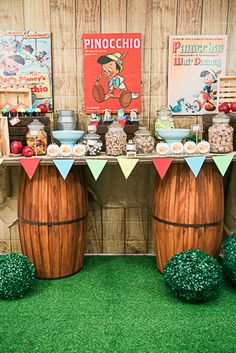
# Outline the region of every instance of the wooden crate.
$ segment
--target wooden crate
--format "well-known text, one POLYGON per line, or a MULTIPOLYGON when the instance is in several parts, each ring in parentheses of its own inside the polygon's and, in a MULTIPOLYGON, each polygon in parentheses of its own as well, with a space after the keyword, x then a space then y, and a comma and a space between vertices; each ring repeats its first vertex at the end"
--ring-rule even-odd
POLYGON ((217 93, 217 108, 220 104, 224 103, 228 103, 229 104, 233 102, 236 102, 236 76, 225 76, 223 77, 219 77, 217 93))
POLYGON ((44 129, 47 134, 47 143, 50 144, 51 142, 51 132, 50 121, 49 117, 44 116, 42 117, 37 117, 39 118, 33 117, 19 117, 20 120, 16 125, 12 126, 10 122, 11 118, 10 117, 8 121, 9 137, 10 143, 13 141, 18 140, 16 141, 21 141, 23 145, 26 145, 26 135, 28 131, 28 126, 35 118, 39 120, 44 126, 44 129))
POLYGON ((7 117, 3 117, 1 114, 0 119, 0 157, 4 156, 8 156, 10 152, 9 140, 9 136, 8 125, 7 117))
POLYGON ((31 107, 32 103, 31 98, 31 90, 28 88, 0 88, 0 109, 9 108, 9 109, 13 108, 18 109, 18 108, 22 108, 26 109, 31 107))

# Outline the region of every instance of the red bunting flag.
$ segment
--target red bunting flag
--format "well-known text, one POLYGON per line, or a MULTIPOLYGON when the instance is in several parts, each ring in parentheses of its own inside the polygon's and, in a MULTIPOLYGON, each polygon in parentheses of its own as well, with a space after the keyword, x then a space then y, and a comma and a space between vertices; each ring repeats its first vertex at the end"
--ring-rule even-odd
POLYGON ((157 171, 159 174, 161 179, 163 179, 172 161, 172 158, 156 158, 152 160, 155 166, 157 171))
POLYGON ((40 158, 20 158, 20 162, 24 169, 30 179, 32 179, 33 176, 35 172, 40 161, 40 158))

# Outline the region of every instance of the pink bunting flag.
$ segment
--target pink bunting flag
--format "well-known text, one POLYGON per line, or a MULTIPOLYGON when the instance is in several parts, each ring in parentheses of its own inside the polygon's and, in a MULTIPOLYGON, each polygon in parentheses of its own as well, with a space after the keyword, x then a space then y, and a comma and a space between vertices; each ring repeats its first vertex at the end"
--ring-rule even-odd
POLYGON ((152 160, 161 179, 163 179, 171 164, 172 160, 172 158, 156 158, 152 160))
POLYGON ((33 176, 36 170, 38 165, 40 162, 40 158, 36 158, 32 157, 33 158, 21 158, 19 159, 21 164, 23 167, 29 178, 32 179, 33 176))

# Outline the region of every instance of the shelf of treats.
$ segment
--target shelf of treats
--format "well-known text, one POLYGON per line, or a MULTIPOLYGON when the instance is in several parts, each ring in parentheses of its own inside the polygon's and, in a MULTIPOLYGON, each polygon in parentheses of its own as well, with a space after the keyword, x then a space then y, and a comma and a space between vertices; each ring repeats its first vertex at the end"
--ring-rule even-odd
MULTIPOLYGON (((86 165, 86 160, 90 159, 95 160, 102 159, 106 159, 108 164, 118 164, 117 158, 127 158, 127 155, 119 156, 108 156, 103 152, 101 155, 93 157, 89 156, 77 157, 69 156, 71 157, 55 157, 43 156, 25 157, 21 156, 17 157, 12 156, 6 157, 2 157, 2 165, 7 166, 15 166, 20 165, 20 158, 40 158, 40 165, 52 165, 54 164, 53 160, 62 159, 69 159, 74 160, 74 165, 86 165)), ((156 153, 150 155, 146 155, 131 157, 138 159, 138 162, 144 164, 152 163, 154 158, 172 158, 172 163, 183 163, 187 157, 205 156, 205 162, 213 162, 212 156, 229 155, 233 155, 233 161, 236 161, 236 151, 228 154, 218 154, 210 153, 205 155, 193 154, 169 155, 161 156, 156 153)))

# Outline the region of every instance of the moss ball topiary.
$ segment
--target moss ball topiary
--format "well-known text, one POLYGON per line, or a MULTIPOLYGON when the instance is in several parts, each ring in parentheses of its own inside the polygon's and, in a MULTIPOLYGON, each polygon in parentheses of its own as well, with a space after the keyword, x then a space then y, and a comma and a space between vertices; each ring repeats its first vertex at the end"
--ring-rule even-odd
POLYGON ((35 277, 35 269, 33 264, 29 261, 27 257, 21 254, 13 253, 8 254, 0 256, 0 299, 10 300, 22 297, 32 285, 34 281, 35 277))
POLYGON ((216 292, 220 286, 222 278, 222 269, 217 260, 200 250, 186 250, 188 251, 179 252, 169 260, 164 269, 164 279, 166 284, 178 298, 184 301, 195 303, 208 301, 216 292))
POLYGON ((230 279, 234 287, 236 287, 236 233, 234 233, 234 234, 230 236, 225 240, 223 250, 223 258, 222 263, 224 271, 226 274, 230 279))

